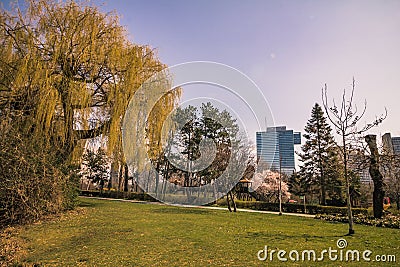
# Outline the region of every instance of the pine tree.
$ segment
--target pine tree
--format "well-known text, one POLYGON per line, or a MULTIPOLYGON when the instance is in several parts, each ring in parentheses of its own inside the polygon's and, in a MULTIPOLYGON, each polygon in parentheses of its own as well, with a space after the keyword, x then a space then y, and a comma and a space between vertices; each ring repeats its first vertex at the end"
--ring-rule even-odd
POLYGON ((326 193, 330 200, 330 203, 327 203, 328 205, 341 206, 345 205, 344 187, 344 183, 342 167, 339 155, 338 149, 336 146, 332 146, 327 149, 327 155, 326 159, 328 160, 325 165, 326 165, 324 172, 325 172, 326 182, 325 181, 326 187, 326 193))
MULTIPOLYGON (((305 143, 302 147, 302 152, 298 154, 302 163, 299 174, 309 189, 316 188, 318 191, 320 203, 322 205, 326 205, 326 198, 328 191, 330 196, 339 190, 340 190, 340 184, 339 175, 337 171, 338 161, 335 150, 333 149, 334 141, 331 131, 332 131, 326 120, 324 113, 320 105, 316 103, 313 108, 311 114, 311 118, 308 120, 303 137, 306 139, 305 143)), ((342 194, 336 194, 339 196, 342 194)))

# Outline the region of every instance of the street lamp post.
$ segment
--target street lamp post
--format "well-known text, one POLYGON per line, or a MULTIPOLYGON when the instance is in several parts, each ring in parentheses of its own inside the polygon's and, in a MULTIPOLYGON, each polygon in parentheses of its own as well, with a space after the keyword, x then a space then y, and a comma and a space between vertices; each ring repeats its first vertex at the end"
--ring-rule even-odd
POLYGON ((279 175, 279 215, 282 215, 282 167, 281 169, 282 162, 282 158, 280 155, 280 163, 279 170, 280 168, 279 175))

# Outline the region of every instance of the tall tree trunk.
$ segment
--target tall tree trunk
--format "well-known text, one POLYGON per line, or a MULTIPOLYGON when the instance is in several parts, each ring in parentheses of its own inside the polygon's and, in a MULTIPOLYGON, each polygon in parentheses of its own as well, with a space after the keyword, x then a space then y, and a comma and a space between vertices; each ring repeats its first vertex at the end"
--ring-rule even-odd
POLYGON ((383 182, 383 176, 379 169, 379 155, 376 142, 376 135, 365 135, 365 140, 370 150, 371 155, 370 156, 370 160, 369 173, 374 183, 373 200, 373 210, 375 218, 381 218, 383 215, 383 201, 384 197, 383 182))
POLYGON ((167 184, 169 181, 169 172, 170 164, 169 160, 167 160, 166 165, 166 169, 165 173, 166 173, 163 181, 162 190, 162 197, 164 201, 165 198, 166 191, 167 185, 167 184))
POLYGON ((124 192, 128 192, 128 182, 129 178, 128 173, 128 166, 126 163, 123 165, 124 169, 124 192))
POLYGON ((236 212, 237 210, 236 204, 235 202, 231 191, 230 190, 227 194, 227 201, 228 209, 231 213, 232 212, 230 200, 230 198, 232 202, 233 212, 236 212))
POLYGON ((343 148, 344 168, 344 173, 346 184, 346 190, 347 208, 348 212, 349 230, 348 235, 351 235, 355 233, 353 226, 353 219, 352 208, 350 190, 350 183, 349 181, 347 165, 348 165, 347 156, 347 152, 345 135, 342 135, 343 140, 343 148))
POLYGON ((318 152, 318 163, 320 171, 320 204, 322 205, 326 205, 326 196, 325 183, 325 179, 322 158, 321 138, 320 133, 320 128, 319 121, 322 120, 320 119, 317 113, 317 132, 318 152))
POLYGON ((326 177, 321 176, 321 202, 320 204, 325 206, 326 204, 326 195, 325 182, 324 178, 326 177))
POLYGON ((232 211, 230 204, 229 195, 229 194, 226 195, 227 201, 227 203, 228 209, 231 213, 232 211))
POLYGON ((155 190, 155 194, 156 198, 158 197, 159 185, 160 174, 159 176, 160 169, 160 165, 161 159, 160 157, 157 161, 156 169, 155 190))
POLYGON ((122 168, 124 167, 120 164, 118 166, 118 186, 117 195, 119 199, 120 195, 120 191, 121 193, 123 178, 122 180, 123 172, 122 174, 123 170, 122 168))
POLYGON ((90 189, 91 179, 92 181, 91 177, 92 179, 91 172, 89 172, 89 175, 90 179, 87 179, 87 186, 86 190, 88 191, 90 189))
POLYGON ((229 191, 230 196, 232 201, 233 209, 234 207, 234 212, 238 211, 237 210, 237 207, 233 196, 232 191, 229 191))

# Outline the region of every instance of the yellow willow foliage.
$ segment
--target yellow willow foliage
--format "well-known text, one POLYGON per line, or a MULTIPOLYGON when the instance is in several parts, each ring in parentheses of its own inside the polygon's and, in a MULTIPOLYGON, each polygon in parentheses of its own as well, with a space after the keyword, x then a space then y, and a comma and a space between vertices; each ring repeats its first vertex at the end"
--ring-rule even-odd
POLYGON ((174 126, 172 122, 168 117, 171 113, 176 105, 175 100, 180 97, 181 92, 180 88, 170 91, 163 96, 152 109, 147 122, 148 125, 147 130, 147 136, 149 140, 149 144, 148 153, 151 159, 156 160, 160 155, 162 151, 164 143, 168 137, 168 133, 172 131, 174 126))
MULTIPOLYGON (((108 135, 108 153, 121 148, 121 124, 130 100, 141 85, 154 74, 166 68, 158 59, 156 53, 151 48, 130 43, 127 38, 125 30, 119 24, 118 16, 112 13, 103 14, 95 7, 85 4, 78 4, 73 1, 61 2, 55 1, 33 0, 28 2, 28 7, 25 12, 18 10, 11 12, 2 11, 0 18, 2 43, 0 69, 2 75, 0 89, 0 109, 9 104, 10 109, 21 110, 27 117, 27 131, 32 132, 32 138, 49 140, 55 144, 77 151, 81 151, 82 145, 80 140, 101 135, 108 135), (99 117, 93 114, 103 114, 99 117)), ((150 139, 158 139, 160 126, 167 113, 173 109, 180 94, 176 92, 166 94, 156 105, 151 117, 150 139)), ((160 87, 153 87, 147 94, 153 94, 152 90, 166 90, 160 87)), ((136 120, 143 120, 145 117, 137 117, 136 120)), ((161 142, 149 141, 156 144, 161 142)), ((142 101, 146 101, 145 95, 142 101)))

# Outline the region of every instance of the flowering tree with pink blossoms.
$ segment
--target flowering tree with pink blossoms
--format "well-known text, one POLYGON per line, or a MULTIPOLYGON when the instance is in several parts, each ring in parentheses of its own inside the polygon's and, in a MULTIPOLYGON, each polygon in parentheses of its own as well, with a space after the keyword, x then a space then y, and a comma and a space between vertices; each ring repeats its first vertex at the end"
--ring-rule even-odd
MULTIPOLYGON (((279 202, 279 179, 284 178, 284 174, 279 174, 278 172, 274 172, 270 170, 265 170, 260 173, 255 173, 252 186, 255 191, 260 197, 261 200, 268 202, 279 202)), ((282 197, 282 201, 285 202, 290 198, 290 195, 287 183, 283 179, 281 183, 282 197)))

